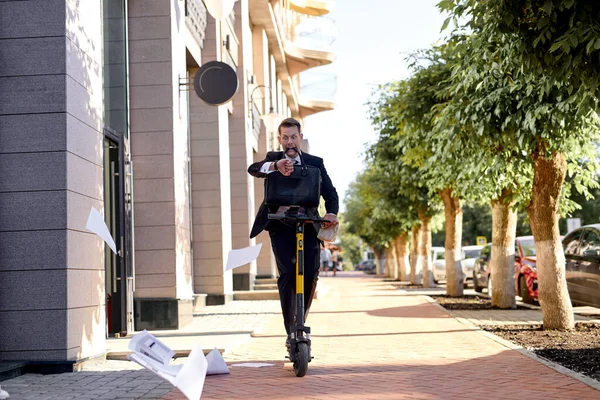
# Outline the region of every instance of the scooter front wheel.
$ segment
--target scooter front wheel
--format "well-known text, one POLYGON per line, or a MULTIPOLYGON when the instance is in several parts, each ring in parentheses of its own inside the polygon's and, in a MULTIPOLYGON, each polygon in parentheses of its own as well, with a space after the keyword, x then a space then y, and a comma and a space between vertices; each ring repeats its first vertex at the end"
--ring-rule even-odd
POLYGON ((308 365, 310 357, 308 343, 304 342, 297 343, 297 349, 298 351, 293 365, 295 374, 298 377, 302 377, 306 375, 308 369, 308 365))

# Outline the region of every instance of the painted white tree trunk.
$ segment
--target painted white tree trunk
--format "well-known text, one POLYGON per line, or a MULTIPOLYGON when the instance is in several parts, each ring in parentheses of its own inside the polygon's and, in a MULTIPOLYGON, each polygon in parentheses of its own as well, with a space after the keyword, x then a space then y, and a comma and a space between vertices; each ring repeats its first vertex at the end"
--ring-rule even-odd
POLYGON ((461 265, 462 255, 461 245, 462 237, 462 222, 463 214, 459 198, 452 195, 452 189, 445 189, 440 194, 443 201, 444 207, 446 233, 445 238, 445 265, 447 284, 446 293, 450 296, 462 296, 464 292, 464 276, 461 265))
POLYGON ((421 241, 419 249, 419 257, 421 260, 423 266, 422 271, 422 287, 427 288, 434 287, 432 269, 431 271, 432 262, 430 254, 431 254, 431 246, 432 240, 430 222, 432 217, 421 212, 420 211, 419 216, 421 223, 421 241))
POLYGON ((514 203, 509 203, 508 198, 511 193, 505 188, 500 197, 491 202, 492 216, 492 249, 490 263, 492 267, 491 279, 492 293, 490 294, 492 305, 502 308, 516 308, 516 296, 514 273, 515 241, 517 218, 517 213, 514 207, 514 203))
POLYGON ((566 171, 566 161, 561 153, 555 152, 549 160, 541 154, 534 156, 534 179, 531 200, 528 210, 529 217, 535 241, 537 259, 536 264, 538 276, 538 297, 542 308, 544 329, 567 330, 573 329, 574 325, 573 311, 566 283, 565 268, 565 261, 558 224, 558 208, 561 191, 566 171))
POLYGON ((390 278, 396 280, 398 279, 398 260, 397 255, 396 240, 393 238, 390 242, 389 250, 391 262, 390 265, 390 278))
POLYGON ((398 262, 398 277, 400 281, 408 281, 408 270, 410 265, 409 260, 408 233, 403 233, 396 238, 396 247, 398 262))
POLYGON ((419 224, 412 227, 411 232, 410 259, 410 280, 411 284, 416 285, 420 283, 420 275, 419 275, 422 270, 422 261, 418 254, 420 246, 421 238, 421 225, 419 224))

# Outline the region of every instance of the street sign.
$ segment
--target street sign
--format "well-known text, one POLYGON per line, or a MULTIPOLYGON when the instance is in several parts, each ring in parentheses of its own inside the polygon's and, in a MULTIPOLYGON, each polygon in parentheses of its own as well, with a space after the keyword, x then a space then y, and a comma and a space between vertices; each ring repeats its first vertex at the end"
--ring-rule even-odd
POLYGON ((487 244, 487 238, 484 236, 478 236, 477 235, 476 240, 477 245, 483 246, 487 244))

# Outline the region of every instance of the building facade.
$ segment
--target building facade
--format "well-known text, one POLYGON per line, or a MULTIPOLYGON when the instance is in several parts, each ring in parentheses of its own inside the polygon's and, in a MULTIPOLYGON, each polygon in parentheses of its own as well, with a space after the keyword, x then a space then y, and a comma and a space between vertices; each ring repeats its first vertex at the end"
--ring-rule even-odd
POLYGON ((322 35, 333 22, 325 16, 333 5, 327 0, 238 0, 228 17, 215 21, 201 0, 10 0, 0 2, 0 40, 0 308, 0 361, 23 360, 69 370, 88 359, 104 355, 107 336, 126 335, 141 329, 179 329, 191 320, 194 309, 231 301, 237 291, 252 291, 256 277, 276 277, 276 269, 267 234, 249 240, 250 227, 263 196, 262 183, 246 174, 247 166, 278 147, 276 132, 260 118, 272 111, 282 118, 290 116, 300 119, 335 106, 331 101, 303 96, 302 81, 307 70, 333 62, 330 35, 322 35), (198 67, 215 60, 229 64, 238 74, 238 90, 230 102, 217 106, 205 104, 190 87, 198 67), (224 273, 229 250, 262 243, 264 249, 256 262, 224 273), (85 226, 92 207, 101 212, 116 244, 117 254, 85 226))

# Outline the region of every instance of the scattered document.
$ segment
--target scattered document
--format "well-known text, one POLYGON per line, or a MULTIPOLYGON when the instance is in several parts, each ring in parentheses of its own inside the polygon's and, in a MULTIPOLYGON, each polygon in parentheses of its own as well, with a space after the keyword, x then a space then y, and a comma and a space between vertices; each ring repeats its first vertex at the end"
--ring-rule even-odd
POLYGON ((104 240, 115 254, 117 253, 116 246, 114 241, 107 226, 101 213, 96 209, 92 206, 86 225, 86 229, 96 234, 104 240))
POLYGON ((206 360, 208 364, 207 375, 229 374, 230 372, 228 367, 220 353, 218 349, 214 348, 210 353, 206 355, 206 360))
POLYGON ((175 378, 175 382, 174 386, 178 388, 189 400, 199 400, 201 396, 207 372, 207 361, 204 355, 203 350, 199 344, 195 344, 191 352, 183 366, 175 378))
POLYGON ((0 400, 8 399, 10 397, 8 393, 8 392, 5 391, 1 389, 1 386, 0 389, 0 400))
POLYGON ((136 353, 142 354, 164 365, 168 365, 175 354, 175 352, 167 346, 145 330, 135 335, 129 342, 129 349, 136 353))
POLYGON ((129 349, 134 352, 126 358, 135 362, 169 382, 176 387, 186 396, 188 400, 199 400, 202 392, 208 368, 208 363, 199 344, 195 345, 184 364, 172 365, 170 363, 175 352, 148 332, 144 330, 132 338, 129 344, 129 349))
POLYGON ((247 367, 256 368, 273 366, 276 364, 262 363, 241 363, 239 364, 233 364, 232 367, 247 367))
POLYGON ((228 255, 225 271, 233 269, 247 264, 255 260, 258 256, 262 247, 262 243, 254 246, 250 246, 245 248, 231 250, 228 255))

